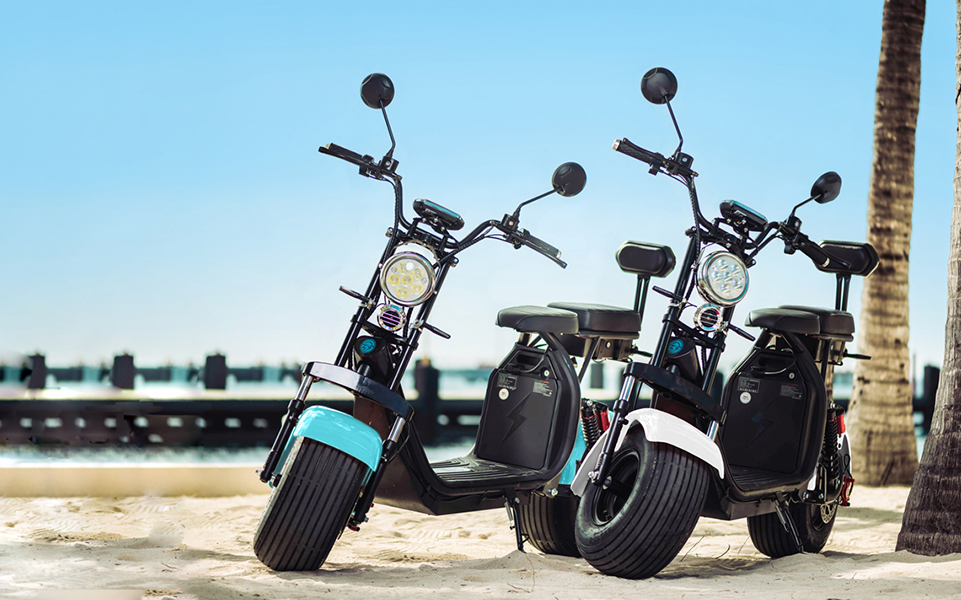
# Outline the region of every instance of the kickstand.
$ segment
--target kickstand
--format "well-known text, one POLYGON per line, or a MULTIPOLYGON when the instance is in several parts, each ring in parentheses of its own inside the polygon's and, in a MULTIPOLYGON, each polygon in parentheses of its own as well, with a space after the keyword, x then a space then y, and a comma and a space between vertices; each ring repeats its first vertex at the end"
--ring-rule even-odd
POLYGON ((520 552, 524 553, 524 543, 526 540, 521 530, 518 522, 517 513, 519 502, 518 498, 514 497, 513 499, 509 498, 514 494, 510 494, 505 503, 509 518, 510 528, 515 532, 517 547, 520 552))
POLYGON ((788 506, 783 494, 776 494, 777 501, 775 505, 776 512, 779 519, 786 532, 791 536, 799 553, 804 553, 804 549, 792 517, 791 517, 788 506))

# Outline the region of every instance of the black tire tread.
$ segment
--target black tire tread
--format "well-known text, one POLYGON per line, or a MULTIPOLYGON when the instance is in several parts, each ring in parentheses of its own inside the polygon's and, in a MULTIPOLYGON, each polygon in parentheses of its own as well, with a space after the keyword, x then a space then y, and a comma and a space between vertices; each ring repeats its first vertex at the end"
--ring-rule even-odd
POLYGON ((262 516, 254 540, 255 555, 268 567, 276 571, 310 571, 318 569, 325 560, 344 527, 357 498, 362 478, 366 468, 360 461, 338 450, 307 438, 297 438, 282 471, 280 483, 273 491, 262 516))
MULTIPOLYGON (((797 554, 798 550, 792 536, 785 530, 776 513, 767 513, 747 518, 748 531, 753 544, 758 551, 772 558, 777 558, 797 554)), ((820 524, 819 530, 813 521, 811 505, 801 504, 791 504, 788 509, 797 529, 805 553, 819 553, 826 544, 836 519, 836 512, 828 523, 820 524)), ((815 505, 814 510, 819 510, 815 505)))
POLYGON ((690 536, 698 520, 709 485, 709 473, 704 462, 676 448, 665 444, 647 442, 641 430, 636 430, 627 437, 648 446, 642 455, 647 457, 652 476, 645 490, 640 490, 636 484, 626 504, 612 522, 602 526, 593 525, 590 487, 582 500, 578 514, 577 543, 582 556, 593 566, 606 574, 633 579, 650 577, 664 568, 673 560, 690 536), (597 535, 591 536, 583 535, 585 523, 591 523, 597 535))
POLYGON ((528 542, 545 554, 580 557, 577 547, 574 533, 578 498, 571 496, 561 496, 550 498, 537 494, 532 494, 529 503, 520 507, 518 511, 518 522, 522 533, 528 536, 528 542))

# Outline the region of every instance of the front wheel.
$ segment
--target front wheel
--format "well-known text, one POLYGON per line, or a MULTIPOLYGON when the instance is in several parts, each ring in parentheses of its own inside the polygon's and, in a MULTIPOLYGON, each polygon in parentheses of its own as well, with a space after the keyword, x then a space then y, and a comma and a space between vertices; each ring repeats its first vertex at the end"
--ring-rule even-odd
POLYGON ((632 579, 646 578, 654 575, 670 563, 690 536, 698 519, 707 493, 710 477, 707 465, 700 460, 677 448, 666 444, 648 442, 642 428, 635 428, 625 439, 623 446, 612 458, 608 478, 603 486, 589 485, 580 501, 575 532, 578 549, 590 564, 605 574, 632 579))
POLYGON ((366 466, 355 458, 331 447, 301 436, 296 439, 282 470, 279 484, 272 492, 261 518, 254 540, 255 555, 268 567, 277 571, 308 571, 318 569, 327 557, 333 545, 343 530, 358 496, 366 466))
MULTIPOLYGON (((819 553, 826 544, 834 525, 838 506, 836 502, 828 504, 791 504, 788 509, 797 530, 804 552, 809 553, 819 553)), ((752 542, 760 552, 772 558, 778 558, 799 553, 793 537, 784 527, 775 513, 774 512, 747 518, 748 529, 752 542)))

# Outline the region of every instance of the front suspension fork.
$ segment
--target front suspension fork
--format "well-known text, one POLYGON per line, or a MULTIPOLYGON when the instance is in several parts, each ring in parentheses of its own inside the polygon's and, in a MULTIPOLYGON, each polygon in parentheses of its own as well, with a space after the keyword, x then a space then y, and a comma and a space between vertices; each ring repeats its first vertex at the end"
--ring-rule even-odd
MULTIPOLYGON (((611 411, 610 426, 607 433, 607 437, 604 442, 604 447, 599 457, 595 469, 589 473, 589 478, 595 485, 603 485, 607 479, 611 459, 617 447, 618 440, 621 434, 622 429, 627 423, 626 415, 633 409, 642 384, 637 386, 637 378, 629 374, 625 374, 620 393, 611 411)), ((717 421, 711 419, 706 434, 712 441, 716 439, 719 425, 717 421)))
POLYGON ((306 406, 306 399, 311 386, 315 379, 305 372, 298 391, 293 399, 289 403, 286 417, 277 436, 274 441, 268 454, 264 465, 259 474, 261 481, 267 483, 273 478, 284 449, 306 406))
POLYGON ((396 416, 387 438, 384 443, 382 454, 377 468, 364 488, 356 504, 352 515, 348 521, 347 527, 354 531, 358 531, 360 525, 367 521, 367 514, 373 504, 374 496, 388 464, 394 457, 402 446, 400 439, 407 422, 400 416, 396 416))
POLYGON ((630 375, 625 375, 620 393, 612 408, 610 422, 604 447, 598 459, 597 465, 594 470, 589 473, 590 480, 595 484, 600 485, 606 480, 611 458, 615 450, 621 430, 626 423, 626 415, 633 404, 632 393, 637 379, 630 375))

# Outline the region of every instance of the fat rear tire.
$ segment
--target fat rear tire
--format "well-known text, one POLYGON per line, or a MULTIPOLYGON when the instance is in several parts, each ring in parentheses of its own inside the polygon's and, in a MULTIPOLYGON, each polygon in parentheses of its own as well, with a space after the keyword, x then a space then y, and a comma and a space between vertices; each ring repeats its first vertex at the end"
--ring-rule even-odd
POLYGON ((552 498, 533 493, 528 504, 520 507, 518 511, 518 520, 522 533, 528 536, 529 543, 546 554, 580 557, 574 534, 578 500, 575 496, 560 496, 552 498))
MULTIPOLYGON (((794 522, 805 553, 818 553, 823 549, 831 533, 836 518, 837 504, 791 504, 788 510, 794 522)), ((772 558, 778 558, 799 553, 793 538, 783 527, 775 512, 747 518, 748 529, 752 542, 758 551, 772 558)))
POLYGON ((261 518, 254 540, 254 548, 257 558, 274 571, 310 571, 318 569, 325 560, 344 527, 358 496, 366 465, 349 455, 311 439, 300 437, 295 440, 281 473, 280 483, 272 492, 261 518))
POLYGON ((589 484, 579 504, 575 533, 577 545, 582 556, 593 566, 605 574, 632 579, 647 578, 659 572, 673 560, 690 536, 698 519, 707 493, 710 477, 707 464, 674 446, 647 441, 642 428, 636 427, 625 439, 624 445, 612 458, 607 488, 589 484))

